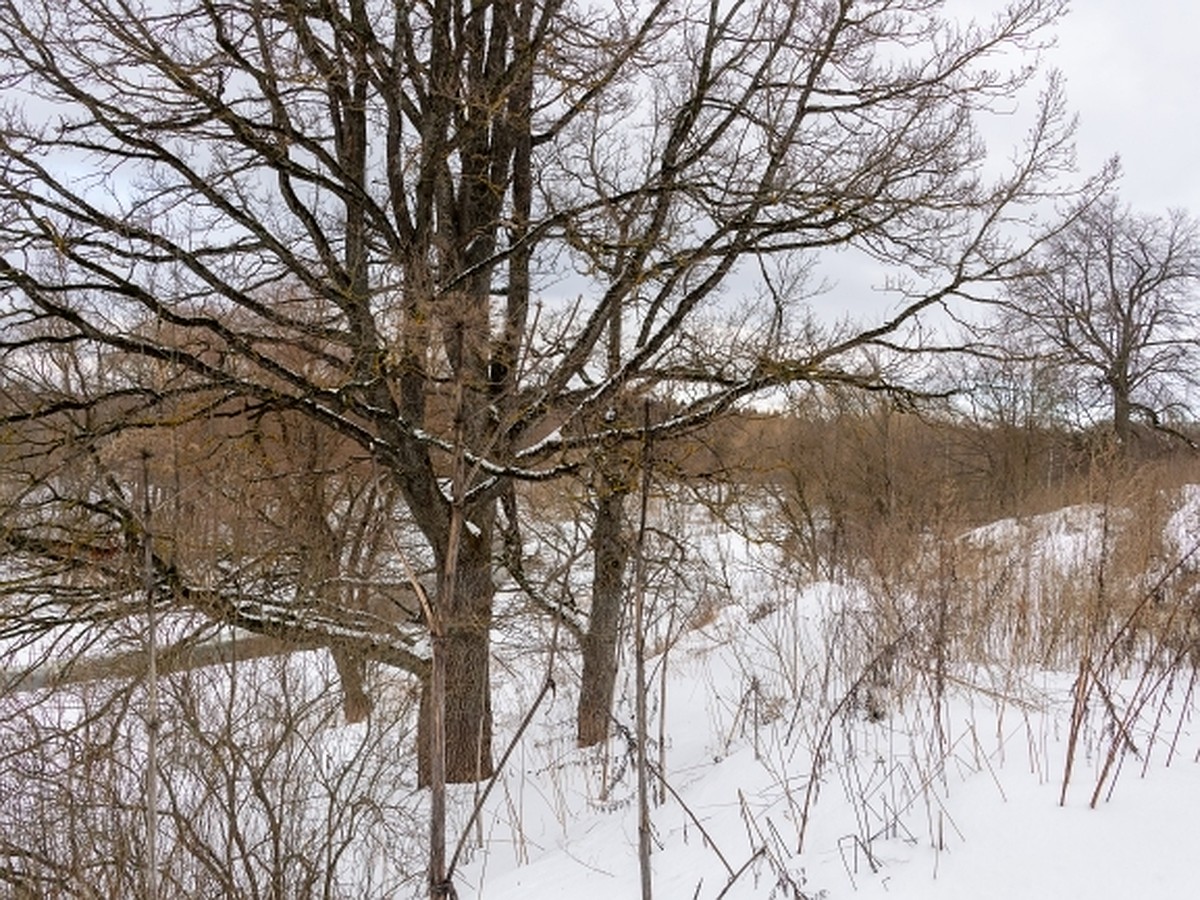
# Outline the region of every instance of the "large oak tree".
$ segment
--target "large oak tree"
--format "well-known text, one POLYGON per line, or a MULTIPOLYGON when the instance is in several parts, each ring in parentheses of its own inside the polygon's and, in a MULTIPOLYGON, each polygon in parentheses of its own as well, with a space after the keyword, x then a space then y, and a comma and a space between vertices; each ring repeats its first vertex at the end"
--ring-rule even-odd
POLYGON ((1200 233, 1194 220, 1181 209, 1160 216, 1139 214, 1122 205, 1118 197, 1113 194, 1071 210, 1066 228, 1045 243, 1010 284, 1003 317, 1010 334, 1024 335, 1029 346, 1058 371, 1077 384, 1078 412, 1087 415, 1101 408, 1108 413, 1118 447, 1128 448, 1137 421, 1162 430, 1189 411, 1186 395, 1194 384, 1200 340, 1194 321, 1200 295, 1200 233))
MULTIPOLYGON (((871 345, 904 346, 922 312, 1003 276, 1026 248, 1007 242, 1069 162, 1069 129, 1052 79, 1006 169, 986 163, 977 116, 1012 99, 1034 71, 1018 53, 1035 51, 1066 6, 1061 0, 1017 0, 981 23, 956 22, 935 0, 787 0, 589 4, 563 0, 103 0, 0 0, 0 286, 7 421, 24 436, 103 462, 105 442, 194 418, 299 416, 353 444, 386 479, 426 543, 438 581, 426 613, 435 664, 347 618, 337 634, 357 659, 374 658, 409 668, 431 684, 430 717, 444 698, 446 776, 472 781, 492 771, 489 652, 501 531, 520 554, 518 528, 500 512, 518 482, 556 478, 591 466, 600 484, 620 479, 613 448, 638 446, 645 426, 631 397, 671 398, 672 414, 652 421, 656 443, 704 422, 754 393, 799 380, 877 385, 854 351, 871 345), (844 245, 906 277, 887 318, 852 329, 813 327, 793 312, 809 293, 792 275, 813 252, 844 245), (39 364, 47 353, 72 360, 49 378, 39 364)), ((27 559, 86 568, 90 539, 73 558, 49 510, 86 507, 123 545, 144 539, 122 505, 121 479, 98 477, 15 494, 5 528, 10 552, 27 559)), ((189 604, 212 619, 301 640, 326 640, 301 604, 265 616, 264 596, 247 599, 244 560, 215 559, 205 572, 157 557, 161 604, 189 604)), ((615 631, 604 623, 587 647, 594 666, 611 678, 615 631)), ((598 536, 618 533, 620 488, 610 483, 598 536)), ((619 578, 608 572, 601 603, 620 603, 619 578)), ((623 565, 612 551, 598 565, 623 565)))

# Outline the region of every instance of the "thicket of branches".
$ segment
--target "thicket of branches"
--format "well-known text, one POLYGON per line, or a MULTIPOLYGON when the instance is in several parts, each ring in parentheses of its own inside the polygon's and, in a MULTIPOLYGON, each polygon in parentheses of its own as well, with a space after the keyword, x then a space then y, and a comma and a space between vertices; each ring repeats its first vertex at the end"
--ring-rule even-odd
MULTIPOLYGON (((0 1, 0 81, 7 93, 0 133, 0 389, 3 591, 0 636, 14 661, 12 687, 27 689, 144 669, 148 618, 161 622, 163 672, 188 670, 187 659, 223 659, 232 640, 255 636, 257 650, 327 648, 336 662, 345 719, 370 721, 374 666, 420 689, 416 743, 421 783, 443 784, 486 780, 493 772, 490 643, 504 584, 525 596, 519 615, 555 620, 582 656, 579 743, 607 737, 633 550, 628 509, 649 446, 679 481, 714 478, 696 454, 714 425, 755 396, 793 386, 911 400, 944 387, 910 383, 878 362, 927 348, 926 318, 998 292, 1089 209, 1108 177, 1069 187, 1071 125, 1056 77, 1046 77, 1021 141, 1001 167, 980 140, 979 118, 1035 86, 1032 60, 1066 6, 1061 0, 1022 0, 977 23, 949 18, 935 0, 575 4, 566 0, 394 3, 382 0, 154 3, 0 1), (875 323, 823 325, 806 313, 815 253, 851 247, 895 285, 892 311, 875 323), (590 597, 571 603, 552 588, 556 569, 577 558, 541 559, 522 509, 543 491, 574 499, 563 514, 587 521, 593 581, 590 597), (1044 216, 1057 198, 1072 201, 1065 220, 1044 216)), ((429 890, 449 891, 436 848, 429 890)), ((817 515, 803 490, 788 515, 817 515)), ((793 450, 809 468, 817 454, 798 437, 793 450)), ((902 502, 889 473, 884 507, 902 502)))

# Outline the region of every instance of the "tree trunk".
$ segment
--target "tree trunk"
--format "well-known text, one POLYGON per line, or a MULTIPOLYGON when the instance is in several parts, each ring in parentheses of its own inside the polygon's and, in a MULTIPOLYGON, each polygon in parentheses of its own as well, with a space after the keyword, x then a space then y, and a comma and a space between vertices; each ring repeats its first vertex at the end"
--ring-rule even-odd
POLYGON ((373 702, 365 687, 366 661, 361 655, 351 650, 335 646, 330 651, 341 682, 343 694, 343 712, 346 722, 351 724, 365 721, 373 709, 373 702))
MULTIPOLYGON (((444 634, 437 644, 444 654, 446 677, 444 708, 445 732, 445 769, 447 783, 472 783, 493 775, 492 746, 492 715, 489 690, 490 672, 489 636, 492 620, 493 584, 489 526, 480 536, 463 534, 457 566, 456 584, 451 603, 439 611, 444 623, 444 634)), ((430 764, 432 697, 427 679, 423 686, 418 727, 418 778, 421 786, 430 785, 430 764)))
POLYGON ((1114 433, 1118 447, 1123 452, 1128 449, 1129 444, 1132 434, 1132 406, 1128 391, 1123 384, 1118 383, 1113 389, 1113 420, 1114 433))
POLYGON ((582 660, 581 685, 577 711, 577 742, 582 748, 607 740, 618 671, 617 658, 621 614, 624 601, 624 576, 630 553, 629 541, 625 531, 624 501, 627 491, 616 481, 602 474, 599 479, 601 486, 592 538, 594 566, 592 598, 588 629, 581 644, 582 660))

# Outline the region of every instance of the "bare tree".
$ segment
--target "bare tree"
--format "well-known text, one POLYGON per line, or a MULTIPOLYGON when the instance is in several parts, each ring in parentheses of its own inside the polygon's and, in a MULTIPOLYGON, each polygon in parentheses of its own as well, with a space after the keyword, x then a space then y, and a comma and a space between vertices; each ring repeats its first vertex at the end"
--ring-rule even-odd
POLYGON ((1105 403, 1109 410, 1114 436, 1121 447, 1128 447, 1135 419, 1157 428, 1166 427, 1172 417, 1186 409, 1184 388, 1193 382, 1200 351, 1195 323, 1197 289, 1200 285, 1200 239, 1195 222, 1184 211, 1173 211, 1164 216, 1139 215, 1122 205, 1115 195, 1076 210, 1069 216, 1070 225, 1044 245, 1021 277, 1010 284, 1005 319, 1031 338, 1035 349, 1047 355, 1054 366, 1077 375, 1084 411, 1105 403))
MULTIPOLYGON (((602 9, 565 0, 401 3, 378 0, 201 0, 165 5, 114 0, 0 0, 0 81, 7 91, 0 142, 0 291, 8 421, 28 435, 52 421, 55 452, 102 456, 106 443, 234 403, 246 417, 288 411, 352 441, 390 481, 429 548, 439 646, 444 654, 446 778, 473 781, 492 772, 489 654, 498 507, 515 483, 576 473, 594 448, 638 444, 644 427, 605 416, 627 398, 671 396, 677 410, 653 425, 655 443, 707 421, 751 394, 799 379, 870 385, 853 352, 870 344, 903 345, 922 313, 1005 273, 1022 252, 1003 237, 1069 162, 1069 127, 1053 80, 1011 169, 987 181, 976 115, 1029 81, 1031 68, 996 65, 999 53, 1035 49, 1064 0, 1021 0, 983 23, 957 23, 933 0, 768 0, 762 3, 618 3, 602 9), (790 308, 806 296, 783 278, 799 254, 849 244, 895 270, 915 273, 885 321, 851 330, 794 329, 790 308), (26 374, 40 354, 59 350, 74 360, 70 378, 51 389, 26 374), (729 324, 738 297, 763 297, 739 323, 729 324), (619 345, 604 340, 619 319, 619 345)), ((306 641, 321 637, 303 604, 286 604, 274 583, 221 570, 227 594, 158 555, 162 604, 189 601, 215 620, 306 641)), ((137 543, 136 519, 121 513, 119 481, 103 477, 88 488, 97 542, 55 546, 52 522, 12 529, 9 548, 39 559, 137 543)), ((406 667, 428 682, 428 661, 348 619, 336 629, 360 654, 406 667)), ((13 501, 14 517, 45 498, 45 481, 13 501)))

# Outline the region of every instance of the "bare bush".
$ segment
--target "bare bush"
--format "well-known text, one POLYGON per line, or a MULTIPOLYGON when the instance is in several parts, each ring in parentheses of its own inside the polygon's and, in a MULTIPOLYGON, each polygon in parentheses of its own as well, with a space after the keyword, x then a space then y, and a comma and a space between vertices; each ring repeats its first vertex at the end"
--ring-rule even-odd
MULTIPOLYGON (((412 723, 415 693, 391 689, 378 693, 384 713, 349 731, 341 726, 340 686, 332 665, 309 653, 196 668, 163 677, 160 684, 159 784, 158 895, 164 898, 235 897, 395 897, 400 890, 418 890, 425 873, 419 861, 425 838, 416 791, 412 723)), ((5 723, 0 778, 8 802, 0 810, 1 878, 13 891, 39 897, 146 897, 146 823, 143 781, 146 766, 145 685, 101 680, 56 690, 11 694, 2 699, 5 723)))

